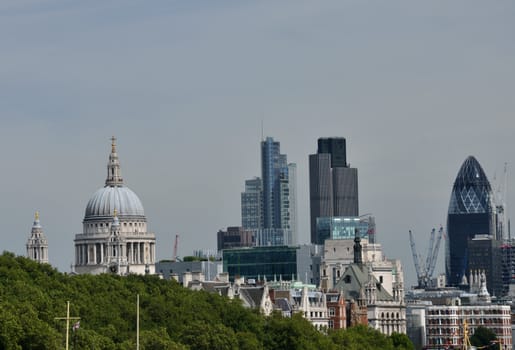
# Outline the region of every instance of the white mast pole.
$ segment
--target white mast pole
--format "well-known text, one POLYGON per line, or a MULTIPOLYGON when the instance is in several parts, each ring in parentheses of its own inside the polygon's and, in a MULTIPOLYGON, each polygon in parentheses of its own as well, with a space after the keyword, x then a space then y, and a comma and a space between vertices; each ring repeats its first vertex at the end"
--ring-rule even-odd
POLYGON ((68 350, 69 346, 69 325, 70 317, 69 313, 70 305, 70 301, 67 301, 67 309, 66 326, 66 350, 68 350))
POLYGON ((137 337, 136 350, 139 350, 139 294, 137 294, 137 325, 137 337))

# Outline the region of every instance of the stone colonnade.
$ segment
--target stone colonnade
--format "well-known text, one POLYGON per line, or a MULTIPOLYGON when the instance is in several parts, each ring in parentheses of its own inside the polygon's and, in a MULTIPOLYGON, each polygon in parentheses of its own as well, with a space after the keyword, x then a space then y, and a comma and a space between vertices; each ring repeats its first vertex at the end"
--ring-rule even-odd
MULTIPOLYGON (((79 266, 104 264, 108 262, 108 243, 104 240, 99 240, 88 243, 77 243, 75 246, 75 255, 76 259, 75 264, 79 266)), ((123 244, 125 245, 122 254, 125 253, 128 264, 155 264, 155 242, 135 241, 130 241, 123 244)))

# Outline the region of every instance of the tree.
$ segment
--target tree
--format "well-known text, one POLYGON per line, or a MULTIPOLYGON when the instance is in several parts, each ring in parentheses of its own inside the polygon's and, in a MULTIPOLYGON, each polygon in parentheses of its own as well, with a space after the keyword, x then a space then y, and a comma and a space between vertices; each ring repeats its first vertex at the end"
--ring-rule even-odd
MULTIPOLYGON (((477 347, 480 347, 494 344, 494 341, 498 340, 497 339, 497 337, 495 333, 486 327, 480 326, 478 327, 477 327, 474 333, 470 338, 470 340, 471 344, 477 347)), ((497 347, 493 347, 495 348, 499 348, 498 345, 497 347)))
POLYGON ((404 350, 414 350, 414 345, 406 334, 398 333, 395 332, 390 335, 390 339, 392 340, 393 346, 395 349, 404 350))
POLYGON ((338 330, 330 333, 331 338, 336 345, 338 346, 337 349, 348 350, 374 350, 379 349, 386 350, 390 350, 394 349, 392 339, 378 331, 366 325, 358 325, 342 330, 338 330))

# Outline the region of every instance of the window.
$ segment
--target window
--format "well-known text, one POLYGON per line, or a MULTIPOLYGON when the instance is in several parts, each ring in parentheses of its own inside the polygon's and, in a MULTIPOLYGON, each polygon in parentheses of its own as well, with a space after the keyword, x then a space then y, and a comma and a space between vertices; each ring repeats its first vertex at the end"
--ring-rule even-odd
POLYGON ((328 309, 329 313, 329 316, 335 316, 335 309, 336 308, 332 307, 328 309))

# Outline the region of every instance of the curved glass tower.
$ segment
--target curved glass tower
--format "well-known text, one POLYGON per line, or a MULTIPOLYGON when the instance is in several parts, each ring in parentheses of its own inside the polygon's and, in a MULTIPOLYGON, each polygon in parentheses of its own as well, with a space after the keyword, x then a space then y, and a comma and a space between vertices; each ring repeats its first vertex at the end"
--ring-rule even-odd
POLYGON ((477 234, 486 234, 491 235, 496 238, 494 219, 494 215, 495 207, 493 201, 493 196, 490 184, 480 164, 473 156, 469 156, 462 165, 455 180, 452 191, 449 205, 447 221, 447 230, 448 236, 446 242, 446 270, 447 284, 451 286, 455 286, 460 284, 464 275, 467 276, 468 262, 468 252, 467 250, 468 240, 472 238, 477 234))

